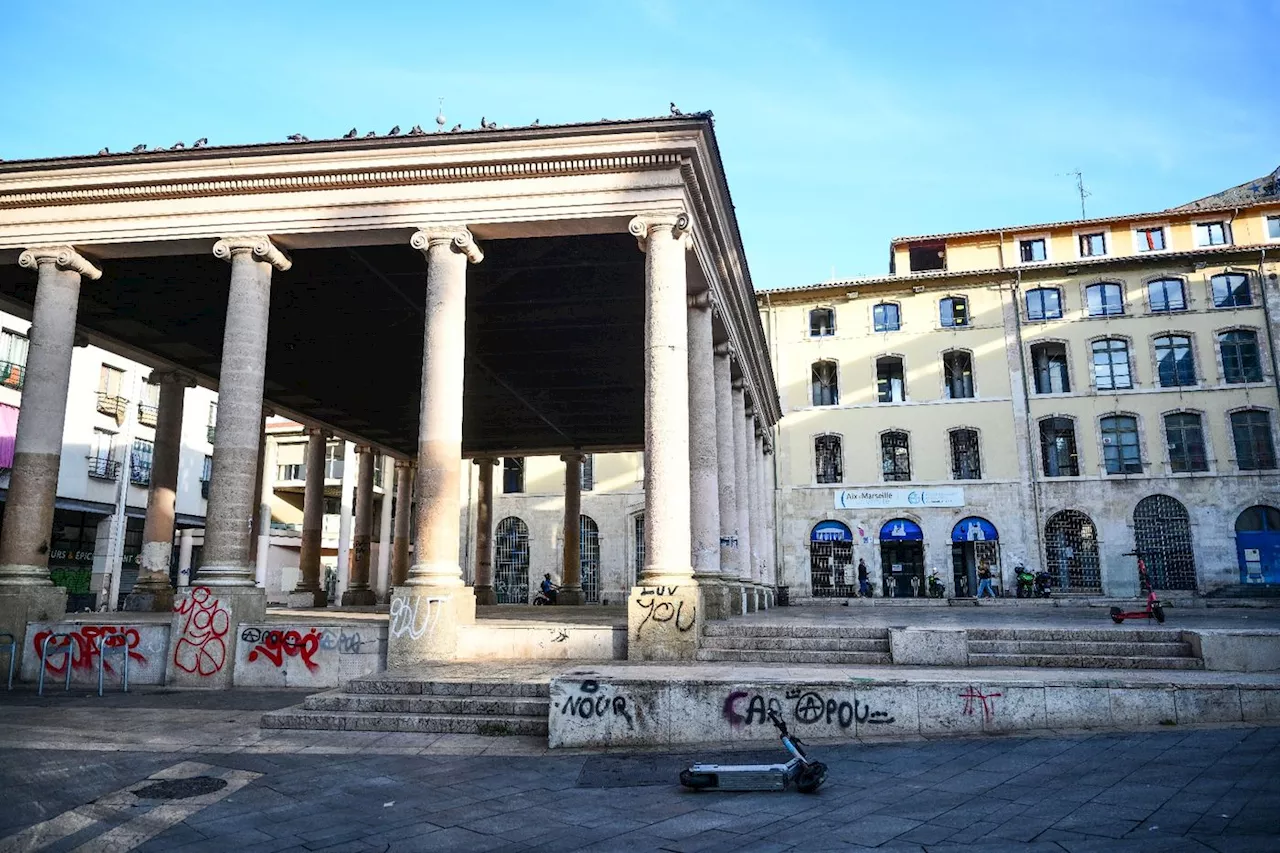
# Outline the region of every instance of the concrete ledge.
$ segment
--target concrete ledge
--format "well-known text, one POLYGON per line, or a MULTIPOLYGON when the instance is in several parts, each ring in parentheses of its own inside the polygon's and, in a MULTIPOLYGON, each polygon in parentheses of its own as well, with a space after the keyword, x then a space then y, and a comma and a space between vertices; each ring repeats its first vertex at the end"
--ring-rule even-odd
POLYGON ((894 628, 889 630, 891 659, 897 665, 953 666, 968 666, 968 646, 967 629, 910 628, 894 628))
POLYGON ((239 629, 233 680, 235 687, 335 687, 347 680, 386 670, 387 627, 386 623, 366 625, 309 623, 284 624, 270 623, 243 623, 239 629))
POLYGON ((1280 632, 1270 631, 1227 630, 1198 630, 1183 632, 1184 640, 1190 643, 1195 654, 1203 659, 1205 670, 1221 670, 1251 672, 1280 670, 1280 632))
MULTIPOLYGON (((71 658, 72 684, 96 687, 98 665, 97 638, 106 635, 108 648, 104 669, 104 687, 114 690, 120 689, 122 654, 117 645, 122 637, 129 650, 129 678, 131 684, 163 684, 165 680, 170 633, 169 614, 156 614, 164 620, 122 621, 117 614, 110 622, 99 618, 109 614, 86 614, 85 618, 70 618, 59 621, 28 622, 20 673, 21 681, 36 682, 39 676, 40 648, 45 637, 52 633, 67 633, 72 635, 71 658)), ((46 668, 46 690, 60 690, 66 675, 66 655, 51 646, 46 668)))
POLYGON ((489 621, 460 627, 458 655, 461 660, 573 660, 593 661, 625 660, 627 656, 627 628, 622 626, 567 625, 506 625, 489 621))

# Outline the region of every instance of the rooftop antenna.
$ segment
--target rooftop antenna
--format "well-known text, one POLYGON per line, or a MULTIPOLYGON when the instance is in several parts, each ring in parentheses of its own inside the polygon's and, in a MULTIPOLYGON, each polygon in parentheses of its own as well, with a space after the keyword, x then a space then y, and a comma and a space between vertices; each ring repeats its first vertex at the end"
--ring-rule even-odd
POLYGON ((446 118, 443 112, 443 96, 438 99, 439 104, 438 113, 435 119, 437 126, 437 132, 443 131, 446 123, 446 118))
POLYGON ((1084 186, 1082 173, 1078 168, 1073 171, 1066 174, 1073 175, 1076 179, 1077 190, 1080 198, 1081 212, 1081 220, 1087 219, 1085 204, 1085 199, 1091 195, 1084 186))

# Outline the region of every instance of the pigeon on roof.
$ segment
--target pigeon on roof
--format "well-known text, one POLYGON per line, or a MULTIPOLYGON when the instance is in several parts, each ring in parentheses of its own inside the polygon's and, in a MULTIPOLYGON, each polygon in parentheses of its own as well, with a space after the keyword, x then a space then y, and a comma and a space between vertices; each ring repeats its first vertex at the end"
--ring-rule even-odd
POLYGON ((375 135, 377 135, 375 131, 371 131, 365 134, 365 138, 372 138, 377 136, 375 135))
POLYGON ((399 125, 395 125, 388 133, 387 136, 395 136, 399 135, 401 131, 399 125))
POLYGON ((105 147, 98 151, 98 155, 106 155, 110 153, 107 147, 105 147))
POLYGON ((287 137, 287 141, 298 142, 306 142, 310 140, 304 135, 300 134, 292 134, 287 137))
POLYGON ((206 146, 208 141, 206 137, 201 137, 195 141, 192 147, 195 148, 202 148, 206 146))
POLYGON ((450 132, 457 132, 461 130, 462 129, 462 125, 463 124, 459 123, 452 128, 451 128, 450 132))
POLYGON ((683 115, 682 110, 678 109, 674 102, 670 102, 670 115, 674 116, 678 116, 683 115))
POLYGON ((180 141, 171 146, 170 150, 174 150, 183 149, 187 146, 182 142, 180 141))
POLYGON ((356 138, 358 132, 356 128, 354 127, 342 137, 345 139, 349 139, 356 138))
POLYGON ((426 133, 420 125, 415 124, 408 133, 408 135, 413 136, 424 135, 426 133))
POLYGON ((146 151, 147 145, 143 144, 132 147, 132 153, 140 153, 146 151))

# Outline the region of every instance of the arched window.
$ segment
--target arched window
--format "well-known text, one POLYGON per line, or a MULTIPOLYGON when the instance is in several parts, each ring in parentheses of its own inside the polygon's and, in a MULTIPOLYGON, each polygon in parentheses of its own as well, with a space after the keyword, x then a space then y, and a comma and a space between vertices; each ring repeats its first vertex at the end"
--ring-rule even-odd
POLYGON ((1121 339, 1104 339, 1092 342, 1092 362, 1095 385, 1098 390, 1128 389, 1133 387, 1129 356, 1129 350, 1127 342, 1121 339))
POLYGON ((1180 278, 1163 278, 1150 281, 1147 285, 1150 308, 1151 312, 1169 312, 1186 310, 1187 306, 1184 283, 1180 278))
POLYGON ((812 363, 812 406, 831 406, 839 404, 838 378, 837 362, 830 360, 822 360, 812 363))
POLYGON ((525 480, 525 459, 521 457, 503 457, 503 494, 515 494, 524 492, 525 480))
POLYGON ((896 431, 891 431, 881 434, 882 464, 883 477, 885 481, 907 481, 911 480, 909 441, 909 437, 906 432, 896 431))
POLYGON ((1059 342, 1043 342, 1031 345, 1031 352, 1035 383, 1036 394, 1065 393, 1071 391, 1066 345, 1059 342))
POLYGON ((1073 421, 1068 418, 1058 417, 1051 417, 1040 420, 1040 438, 1043 469, 1045 477, 1079 476, 1079 462, 1073 421))
POLYGON ((1086 289, 1086 305, 1088 316, 1110 316, 1123 314, 1123 292, 1121 286, 1117 283, 1108 282, 1090 285, 1086 289))
POLYGON ((1061 318, 1063 316, 1061 292, 1058 288, 1036 288, 1027 291, 1025 296, 1028 320, 1035 321, 1061 318))
POLYGON ((1201 416, 1195 413, 1183 413, 1165 414, 1164 421, 1167 447, 1171 471, 1175 473, 1204 472, 1208 470, 1207 455, 1201 416))
POLYGON ((1140 501, 1134 511, 1135 549, 1143 560, 1153 588, 1164 590, 1196 590, 1196 572, 1188 513, 1184 505, 1174 498, 1166 495, 1151 495, 1140 501))
POLYGON ((858 592, 857 576, 853 566, 853 548, 854 538, 849 528, 840 521, 828 520, 817 523, 812 529, 810 537, 811 585, 814 596, 822 597, 855 597, 858 592))
POLYGON ((1099 422, 1102 440, 1104 465, 1107 474, 1140 474, 1143 469, 1141 457, 1137 419, 1126 415, 1102 417, 1099 422))
POLYGON ((594 454, 583 454, 581 465, 581 489, 584 491, 592 491, 594 488, 594 454))
POLYGON ((639 512, 633 518, 634 544, 634 569, 631 586, 635 585, 644 568, 645 562, 645 513, 639 512))
POLYGON ((1222 308, 1245 307, 1252 305, 1252 297, 1249 285, 1249 278, 1246 274, 1232 273, 1224 273, 1211 277, 1211 286, 1214 308, 1222 308))
POLYGON ((809 313, 810 337, 821 337, 834 335, 835 319, 835 313, 833 308, 820 307, 812 309, 809 313))
POLYGON ((843 482, 842 463, 842 444, 840 436, 827 434, 814 437, 815 457, 816 482, 820 484, 834 484, 843 482))
POLYGON ((951 399, 974 398, 974 390, 972 356, 967 351, 959 350, 952 350, 943 353, 942 357, 944 377, 944 397, 951 399))
POLYGON ((592 518, 586 515, 580 515, 579 540, 579 555, 581 571, 581 582, 585 602, 590 603, 600 603, 600 547, 598 525, 592 518))
POLYGON ((940 300, 940 322, 942 327, 963 327, 969 325, 969 313, 966 297, 947 297, 940 300))
POLYGON ((949 434, 953 480, 974 480, 981 479, 981 468, 978 431, 971 429, 953 429, 949 434))
POLYGON ((904 365, 902 358, 893 356, 883 356, 876 360, 878 401, 883 403, 888 402, 903 402, 905 398, 904 365))
POLYGON ((1161 387, 1172 387, 1191 386, 1196 384, 1196 377, 1191 338, 1180 335, 1166 335, 1154 339, 1154 345, 1158 378, 1161 387))
POLYGON ((530 561, 528 527, 519 517, 506 517, 498 523, 495 533, 494 588, 498 604, 529 604, 529 571, 530 561))
POLYGON ((873 323, 874 331, 879 332, 897 331, 901 328, 900 317, 900 308, 898 304, 892 303, 881 303, 874 306, 873 311, 873 323))
POLYGON ((1277 466, 1276 456, 1269 415, 1265 410, 1245 410, 1232 413, 1230 419, 1237 464, 1239 470, 1274 470, 1277 466))
POLYGON ((1219 334, 1218 337, 1224 380, 1230 384, 1261 382, 1263 378, 1259 348, 1256 333, 1250 330, 1231 330, 1219 334))
POLYGON ((1101 592, 1100 565, 1095 526, 1087 514, 1073 510, 1066 510, 1055 514, 1047 521, 1045 534, 1046 568, 1060 592, 1101 592))

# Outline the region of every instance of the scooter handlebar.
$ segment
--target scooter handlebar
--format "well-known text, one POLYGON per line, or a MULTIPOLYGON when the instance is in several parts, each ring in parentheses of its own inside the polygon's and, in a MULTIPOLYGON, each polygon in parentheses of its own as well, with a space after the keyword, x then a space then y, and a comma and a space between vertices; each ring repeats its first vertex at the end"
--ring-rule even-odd
POLYGON ((788 730, 785 723, 774 710, 769 710, 767 713, 768 717, 779 731, 782 736, 788 736, 788 730))

